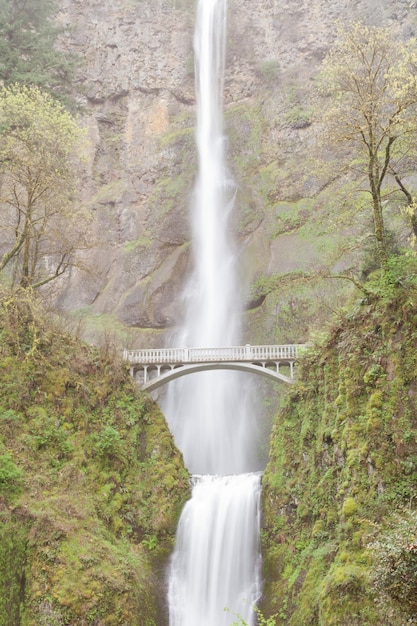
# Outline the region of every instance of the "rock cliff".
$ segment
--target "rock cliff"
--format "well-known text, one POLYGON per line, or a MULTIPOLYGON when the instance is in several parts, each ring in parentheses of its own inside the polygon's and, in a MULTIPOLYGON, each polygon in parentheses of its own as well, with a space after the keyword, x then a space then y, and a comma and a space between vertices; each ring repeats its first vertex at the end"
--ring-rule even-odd
POLYGON ((417 391, 415 337, 417 319, 414 295, 416 291, 415 259, 405 256, 391 259, 384 278, 368 281, 369 295, 354 304, 346 316, 334 319, 320 345, 312 345, 303 360, 299 383, 294 386, 284 410, 277 416, 271 439, 270 461, 263 476, 263 504, 264 614, 278 613, 274 623, 280 626, 357 626, 383 624, 398 626, 416 623, 416 583, 417 551, 415 545, 417 518, 415 506, 417 436, 416 407, 417 391))
POLYGON ((2 428, 0 440, 0 624, 18 626, 86 625, 107 626, 122 624, 140 626, 165 623, 165 563, 172 546, 179 513, 189 495, 188 474, 160 410, 134 383, 127 368, 116 358, 109 346, 100 350, 64 333, 59 322, 48 316, 27 293, 13 296, 0 290, 0 417, 2 428))
MULTIPOLYGON (((91 228, 92 248, 84 259, 93 270, 90 274, 74 272, 64 284, 57 301, 60 309, 83 312, 88 320, 115 328, 122 323, 139 330, 130 341, 138 345, 161 343, 164 333, 179 319, 181 283, 190 263, 188 215, 195 165, 193 55, 194 1, 184 0, 60 0, 59 23, 71 28, 60 44, 81 58, 76 89, 91 142, 89 160, 82 186, 82 198, 94 216, 91 228)), ((314 312, 308 302, 317 286, 305 285, 286 294, 283 285, 279 297, 273 289, 256 298, 257 286, 270 277, 334 263, 330 238, 319 238, 314 218, 326 202, 329 181, 310 175, 309 155, 316 131, 312 116, 315 73, 334 36, 336 20, 360 19, 399 28, 405 38, 413 34, 417 15, 417 2, 382 0, 230 0, 225 98, 229 161, 238 186, 235 230, 242 248, 243 270, 252 293, 248 295, 248 339, 260 341, 287 341, 304 339, 314 312)), ((331 299, 340 287, 327 289, 331 299)))

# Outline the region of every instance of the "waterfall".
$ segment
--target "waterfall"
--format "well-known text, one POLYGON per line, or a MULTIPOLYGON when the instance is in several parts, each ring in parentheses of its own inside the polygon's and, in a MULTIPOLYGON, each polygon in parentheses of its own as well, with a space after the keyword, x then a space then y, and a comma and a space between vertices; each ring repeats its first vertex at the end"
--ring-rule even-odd
MULTIPOLYGON (((236 619, 232 613, 239 613, 250 626, 254 623, 253 604, 259 596, 259 509, 260 477, 257 456, 257 425, 251 375, 224 370, 189 375, 170 383, 164 409, 168 422, 188 468, 195 474, 192 495, 181 516, 177 533, 176 546, 170 566, 168 599, 171 626, 227 626, 236 619)), ((226 165, 223 120, 223 91, 226 26, 226 0, 199 0, 194 39, 197 110, 196 138, 198 155, 198 173, 192 199, 193 271, 184 291, 185 312, 183 326, 172 342, 179 346, 212 347, 239 345, 241 338, 242 295, 238 277, 238 254, 230 231, 236 187, 226 165)))
POLYGON ((253 604, 259 597, 258 570, 259 566, 258 547, 260 476, 256 474, 242 474, 233 476, 218 477, 208 476, 196 477, 192 498, 184 508, 178 528, 176 549, 172 558, 169 590, 170 626, 227 626, 236 619, 237 613, 249 624, 253 623, 253 604), (224 609, 232 610, 234 615, 224 609))

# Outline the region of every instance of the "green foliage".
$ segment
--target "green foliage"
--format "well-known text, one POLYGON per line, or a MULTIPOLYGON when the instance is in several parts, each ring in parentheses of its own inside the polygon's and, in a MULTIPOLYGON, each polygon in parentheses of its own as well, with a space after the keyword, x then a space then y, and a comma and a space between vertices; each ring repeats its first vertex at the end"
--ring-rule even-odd
POLYGON ((0 516, 0 626, 16 626, 21 624, 22 613, 25 591, 26 573, 26 566, 28 555, 28 533, 30 524, 26 523, 9 513, 2 512, 0 516))
POLYGON ((56 100, 38 88, 14 85, 0 90, 0 155, 2 183, 2 194, 1 203, 3 252, 0 262, 0 272, 13 265, 13 280, 24 287, 38 287, 62 275, 74 262, 74 251, 86 246, 85 233, 88 216, 74 201, 78 162, 82 155, 81 151, 85 135, 78 123, 56 100))
POLYGON ((68 440, 68 430, 61 427, 60 420, 55 416, 49 416, 45 410, 38 406, 33 406, 26 409, 26 416, 30 421, 30 433, 26 438, 26 444, 35 451, 44 453, 49 456, 51 466, 57 467, 62 464, 62 460, 69 458, 73 451, 73 447, 68 440))
POLYGON ((382 271, 375 272, 370 275, 367 284, 367 288, 379 297, 387 302, 391 301, 395 296, 398 287, 402 287, 405 289, 413 289, 417 287, 417 260, 415 256, 409 252, 391 256, 387 261, 382 271))
MULTIPOLYGON (((271 617, 266 618, 258 607, 254 606, 253 609, 256 615, 257 621, 258 626, 276 626, 276 620, 277 615, 269 616, 271 617)), ((234 614, 238 621, 231 622, 231 626, 248 626, 247 622, 243 618, 243 617, 238 614, 234 614)), ((229 609, 224 609, 227 611, 229 609)))
POLYGON ((176 523, 183 503, 189 493, 188 476, 159 408, 136 387, 125 364, 105 345, 101 350, 82 344, 64 333, 56 319, 47 316, 27 290, 13 295, 0 294, 0 418, 2 429, 2 443, 0 449, 0 625, 9 626, 24 622, 25 626, 98 623, 103 626, 145 626, 159 621, 157 599, 162 593, 163 577, 162 568, 173 541, 176 523))
POLYGON ((102 459, 106 459, 113 457, 123 456, 122 441, 120 434, 116 429, 109 425, 104 427, 97 437, 97 442, 94 447, 102 459))
POLYGON ((16 466, 12 456, 8 451, 3 454, 0 454, 0 497, 7 498, 7 499, 19 493, 22 487, 23 471, 16 466))
MULTIPOLYGON (((325 147, 324 160, 328 158, 329 144, 335 153, 335 158, 331 163, 332 170, 342 176, 347 170, 356 183, 356 191, 366 188, 369 192, 369 200, 366 204, 372 218, 372 233, 377 252, 379 265, 383 267, 389 255, 388 239, 386 229, 386 198, 392 197, 394 185, 401 196, 405 195, 408 205, 412 206, 412 196, 400 180, 405 176, 410 158, 415 152, 417 97, 417 82, 414 69, 417 58, 417 46, 414 38, 404 43, 393 38, 392 29, 370 27, 359 21, 346 26, 339 25, 336 41, 323 62, 321 76, 322 95, 326 96, 326 108, 319 113, 322 125, 322 141, 325 147)), ((410 222, 414 231, 415 219, 410 222)))
POLYGON ((269 59, 264 61, 260 64, 258 69, 259 73, 265 82, 270 85, 276 84, 277 80, 279 77, 281 69, 280 65, 280 61, 276 59, 269 59))
POLYGON ((23 0, 0 0, 0 75, 3 85, 8 86, 14 83, 30 85, 35 85, 52 93, 55 97, 68 103, 73 102, 69 97, 75 64, 72 56, 57 49, 55 43, 62 29, 54 25, 53 19, 58 9, 55 0, 37 0, 36 3, 23 0))
POLYGON ((291 108, 286 115, 285 119, 289 126, 293 128, 298 129, 305 128, 311 125, 313 116, 310 110, 305 108, 300 105, 296 105, 291 108))
POLYGON ((417 373, 415 347, 417 320, 417 293, 415 258, 407 256, 388 259, 386 272, 373 276, 366 286, 370 293, 346 313, 335 319, 322 335, 319 344, 310 348, 303 356, 298 384, 291 391, 285 408, 277 418, 272 435, 270 461, 263 477, 263 502, 265 526, 262 533, 266 586, 261 608, 266 616, 285 606, 285 615, 278 615, 278 624, 316 626, 370 626, 385 623, 395 626, 403 626, 415 612, 415 514, 406 512, 405 505, 415 507, 417 467, 417 373))
POLYGON ((150 535, 152 536, 147 536, 143 539, 142 543, 147 550, 152 551, 156 549, 158 545, 158 537, 155 535, 150 535))
POLYGON ((405 509, 395 515, 388 525, 369 546, 375 564, 372 574, 372 581, 377 593, 381 598, 388 597, 402 610, 408 612, 410 616, 415 616, 417 612, 417 512, 405 509))

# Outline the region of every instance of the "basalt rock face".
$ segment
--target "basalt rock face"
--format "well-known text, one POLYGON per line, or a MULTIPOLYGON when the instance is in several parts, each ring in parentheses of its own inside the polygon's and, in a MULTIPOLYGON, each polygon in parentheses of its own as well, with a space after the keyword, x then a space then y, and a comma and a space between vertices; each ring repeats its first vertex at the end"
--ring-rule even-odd
POLYGON ((83 185, 84 199, 93 211, 92 241, 94 245, 88 260, 94 270, 91 276, 73 275, 60 298, 60 305, 65 308, 92 306, 94 313, 116 313, 120 320, 130 325, 142 327, 164 327, 172 323, 172 291, 187 262, 186 253, 187 232, 186 207, 176 206, 174 211, 166 211, 157 192, 160 181, 180 179, 181 170, 175 151, 169 145, 163 146, 163 139, 170 131, 171 119, 192 110, 193 85, 186 68, 192 37, 192 13, 166 2, 71 2, 62 2, 59 20, 73 29, 63 44, 81 57, 78 90, 81 96, 91 147, 89 166, 83 185))
MULTIPOLYGON (((136 344, 161 343, 161 334, 174 325, 181 315, 181 289, 190 265, 190 231, 188 218, 192 185, 196 167, 193 56, 192 50, 195 7, 193 0, 61 0, 58 21, 71 29, 60 44, 80 56, 81 62, 76 86, 90 140, 89 162, 81 185, 83 200, 92 211, 91 248, 83 260, 93 271, 89 274, 74 272, 63 285, 56 304, 63 310, 85 309, 148 332, 137 332, 136 344)), ((363 18, 372 23, 393 24, 406 36, 413 34, 417 3, 406 0, 304 0, 229 0, 225 104, 230 166, 237 183, 236 219, 233 227, 242 246, 243 267, 249 286, 261 277, 307 269, 321 262, 321 249, 315 238, 314 227, 307 227, 314 212, 314 202, 326 184, 308 173, 307 155, 315 133, 310 114, 315 72, 334 36, 336 20, 363 18)), ((274 340, 291 340, 264 321, 274 315, 267 297, 253 298, 248 323, 259 340, 274 336, 274 340)))

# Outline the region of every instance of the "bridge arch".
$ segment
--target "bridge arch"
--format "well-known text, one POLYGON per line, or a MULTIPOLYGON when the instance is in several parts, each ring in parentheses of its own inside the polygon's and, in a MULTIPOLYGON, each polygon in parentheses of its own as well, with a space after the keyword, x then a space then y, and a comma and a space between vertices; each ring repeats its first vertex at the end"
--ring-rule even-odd
POLYGON ((143 349, 131 351, 124 351, 124 359, 131 364, 131 374, 144 390, 152 391, 177 378, 194 373, 203 371, 224 369, 235 370, 257 374, 272 380, 289 384, 294 383, 294 364, 297 360, 299 351, 305 346, 300 345, 268 346, 254 346, 248 345, 217 348, 189 348, 143 349), (280 366, 289 367, 289 376, 283 374, 280 370, 280 366), (143 380, 139 381, 137 376, 138 372, 143 372, 143 380))
POLYGON ((140 386, 144 390, 153 391, 171 381, 186 375, 199 372, 213 370, 219 370, 226 369, 258 374, 276 382, 282 382, 292 384, 295 380, 280 373, 257 364, 246 363, 220 362, 218 363, 204 363, 185 365, 175 367, 169 371, 165 370, 161 371, 155 378, 150 378, 140 386))

